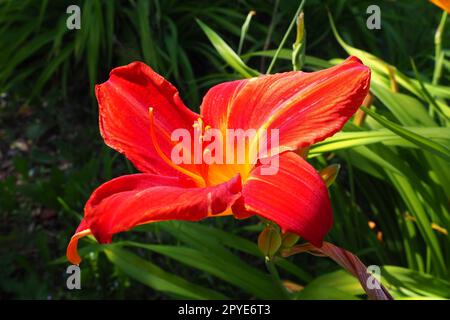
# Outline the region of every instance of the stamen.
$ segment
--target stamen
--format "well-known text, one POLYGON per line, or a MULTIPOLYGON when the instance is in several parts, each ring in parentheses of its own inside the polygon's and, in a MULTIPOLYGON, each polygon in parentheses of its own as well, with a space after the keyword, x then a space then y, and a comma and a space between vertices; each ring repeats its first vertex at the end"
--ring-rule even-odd
POLYGON ((194 129, 197 134, 195 136, 197 137, 198 141, 198 143, 202 143, 203 141, 204 136, 203 133, 203 120, 200 118, 198 118, 192 125, 194 129))
POLYGON ((198 118, 197 121, 194 122, 193 127, 201 130, 201 129, 203 126, 203 120, 200 118, 198 118))
POLYGON ((203 187, 206 186, 204 179, 200 176, 172 162, 162 151, 157 141, 154 129, 154 125, 153 108, 151 107, 149 108, 150 124, 150 133, 153 144, 154 147, 160 157, 170 166, 180 172, 192 178, 198 185, 203 187))

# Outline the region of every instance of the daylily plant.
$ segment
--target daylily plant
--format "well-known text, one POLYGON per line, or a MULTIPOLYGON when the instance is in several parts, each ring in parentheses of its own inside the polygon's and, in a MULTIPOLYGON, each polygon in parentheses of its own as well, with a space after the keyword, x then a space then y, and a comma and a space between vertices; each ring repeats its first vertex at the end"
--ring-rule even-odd
POLYGON ((121 176, 105 183, 95 190, 85 205, 84 217, 67 247, 67 259, 75 265, 82 261, 76 251, 79 238, 92 234, 101 243, 110 243, 114 234, 128 230, 138 225, 171 219, 195 221, 210 217, 232 215, 239 219, 258 215, 279 225, 282 231, 297 234, 319 248, 333 221, 332 210, 326 185, 314 168, 296 152, 337 133, 359 107, 368 93, 370 82, 370 70, 357 57, 350 57, 342 63, 329 69, 309 73, 296 71, 226 82, 213 87, 206 93, 200 108, 200 114, 196 114, 184 105, 175 87, 144 63, 136 62, 112 70, 108 81, 95 87, 99 106, 99 123, 101 135, 107 145, 124 154, 142 173, 121 176), (175 164, 169 156, 175 144, 170 135, 174 130, 182 128, 194 133, 200 125, 208 129, 279 129, 278 172, 273 175, 263 175, 260 161, 253 164, 175 164))
MULTIPOLYGON (((137 62, 112 70, 109 80, 95 88, 99 106, 99 119, 100 131, 105 143, 126 156, 143 173, 121 176, 105 183, 95 190, 85 205, 84 217, 67 247, 67 259, 74 264, 79 264, 81 259, 77 251, 78 239, 91 234, 101 243, 111 243, 113 235, 139 225, 171 219, 195 221, 210 217, 232 215, 239 219, 257 215, 278 225, 283 233, 295 234, 306 239, 309 243, 285 248, 279 255, 286 256, 303 252, 328 256, 357 277, 371 299, 391 299, 387 290, 368 274, 366 268, 356 256, 323 240, 332 225, 332 210, 327 189, 328 178, 320 175, 304 158, 309 146, 338 132, 359 107, 368 93, 370 82, 370 70, 357 57, 350 57, 342 63, 326 70, 309 73, 294 71, 222 83, 209 90, 203 100, 200 114, 196 114, 184 105, 175 87, 145 64, 137 62), (256 161, 233 161, 187 162, 173 161, 173 152, 178 146, 172 134, 180 130, 189 133, 189 146, 194 145, 194 151, 183 144, 181 152, 198 153, 211 155, 212 151, 203 140, 211 129, 223 133, 232 130, 255 130, 255 136, 246 136, 245 155, 250 156, 256 143, 269 138, 261 135, 269 130, 277 130, 277 142, 270 141, 268 150, 256 154, 256 161), (276 158, 276 172, 266 173, 267 160, 276 158), (377 290, 368 290, 367 281, 377 284, 377 290)), ((230 142, 225 140, 218 143, 228 147, 230 142)))

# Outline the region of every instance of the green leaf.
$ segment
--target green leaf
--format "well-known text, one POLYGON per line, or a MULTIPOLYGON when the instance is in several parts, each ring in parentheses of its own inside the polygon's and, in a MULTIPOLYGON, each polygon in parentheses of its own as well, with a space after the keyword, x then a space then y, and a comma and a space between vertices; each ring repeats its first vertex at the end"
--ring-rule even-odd
POLYGON ((419 100, 411 96, 404 94, 395 92, 377 83, 371 83, 371 91, 392 113, 398 120, 402 124, 406 126, 418 126, 420 125, 433 126, 437 125, 429 115, 426 109, 419 100))
POLYGON ((104 246, 104 251, 111 262, 115 264, 118 268, 131 277, 140 282, 156 290, 164 292, 189 299, 226 299, 227 297, 222 294, 210 289, 190 283, 184 279, 169 273, 158 267, 152 263, 147 261, 132 253, 115 245, 104 246))
POLYGON ((239 43, 237 54, 240 55, 242 51, 244 41, 248 31, 252 17, 256 14, 255 13, 254 11, 250 11, 247 16, 246 19, 241 28, 241 31, 239 43))
POLYGON ((321 276, 316 278, 307 285, 303 290, 299 292, 296 298, 302 300, 312 300, 316 299, 327 300, 359 300, 364 295, 364 291, 357 279, 344 270, 339 270, 321 276))
POLYGON ((259 75, 259 72, 247 66, 241 59, 225 41, 214 31, 205 24, 201 20, 197 19, 197 22, 221 57, 235 70, 242 76, 246 78, 254 77, 259 75))
POLYGON ((382 283, 385 283, 389 290, 393 293, 396 298, 419 297, 450 299, 450 282, 434 277, 428 274, 415 271, 397 266, 385 266, 381 268, 382 283))
POLYGON ((156 46, 153 39, 153 36, 150 24, 150 19, 149 15, 150 7, 150 2, 145 0, 140 0, 137 2, 136 11, 137 19, 139 34, 143 56, 145 61, 152 66, 157 71, 159 67, 159 58, 156 51, 156 46))
MULTIPOLYGON (((322 153, 368 145, 376 143, 381 143, 385 145, 392 146, 413 147, 418 148, 422 147, 416 144, 406 140, 397 134, 387 129, 380 129, 376 130, 372 130, 353 132, 340 132, 325 140, 314 145, 310 150, 310 155, 313 156, 322 153)), ((405 130, 416 133, 429 140, 441 140, 439 141, 450 139, 450 127, 404 127, 405 130)))
POLYGON ((378 122, 385 127, 395 133, 407 140, 426 150, 427 150, 439 156, 448 161, 450 161, 450 149, 447 147, 441 144, 426 138, 420 135, 408 130, 403 127, 388 120, 374 112, 364 107, 360 107, 378 122))
MULTIPOLYGON (((389 78, 390 76, 391 71, 395 77, 396 82, 409 91, 421 98, 422 94, 419 83, 417 80, 408 77, 393 66, 372 54, 362 50, 358 49, 347 44, 339 34, 330 13, 329 14, 329 19, 333 34, 338 42, 348 54, 356 56, 362 60, 364 64, 370 67, 372 71, 372 80, 376 79, 380 80, 380 77, 389 78)), ((433 85, 426 82, 425 86, 432 94, 444 98, 450 98, 450 92, 449 87, 433 85)))
POLYGON ((275 299, 281 296, 281 292, 274 286, 269 276, 261 271, 250 266, 220 246, 214 248, 215 251, 207 250, 202 250, 180 246, 160 245, 148 245, 127 241, 116 244, 119 245, 133 246, 153 251, 171 258, 196 269, 198 269, 208 273, 236 286, 258 298, 265 299, 275 299))
MULTIPOLYGON (((381 269, 381 282, 389 291, 395 299, 446 299, 450 298, 450 282, 434 277, 428 274, 397 266, 383 266, 381 269)), ((297 295, 297 299, 361 299, 364 293, 357 279, 353 277, 344 270, 338 270, 318 277, 311 282, 297 295)))
MULTIPOLYGON (((210 244, 218 243, 236 250, 238 250, 259 258, 263 260, 263 256, 255 243, 249 240, 221 229, 220 229, 198 223, 175 221, 157 223, 164 229, 169 232, 178 239, 192 246, 199 248, 205 248, 205 243, 210 244)), ((302 280, 306 282, 310 281, 312 277, 311 275, 288 260, 283 259, 281 260, 276 260, 276 265, 302 280)), ((216 246, 210 248, 209 252, 214 252, 216 246)), ((256 231, 260 232, 261 230, 256 231)))

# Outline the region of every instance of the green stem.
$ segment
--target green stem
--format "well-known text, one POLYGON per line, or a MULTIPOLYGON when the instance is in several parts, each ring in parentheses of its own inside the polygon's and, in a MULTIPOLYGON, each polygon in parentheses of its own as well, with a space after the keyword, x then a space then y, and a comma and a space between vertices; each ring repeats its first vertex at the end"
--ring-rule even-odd
POLYGON ((280 43, 266 72, 266 74, 270 74, 275 63, 278 57, 280 52, 284 45, 290 33, 296 22, 297 18, 297 17, 303 9, 306 0, 302 0, 302 1, 299 6, 296 13, 293 18, 286 32, 283 37, 282 41, 280 43))
MULTIPOLYGON (((274 7, 273 7, 271 23, 270 23, 268 32, 264 43, 263 50, 267 50, 270 44, 271 39, 273 31, 275 26, 276 20, 276 14, 278 9, 279 3, 280 0, 275 0, 274 7)), ((261 73, 264 71, 262 71, 265 67, 265 63, 266 57, 262 55, 261 60, 260 67, 261 73)))
POLYGON ((267 257, 265 257, 265 264, 267 269, 271 275, 274 283, 275 285, 280 287, 280 288, 283 293, 283 298, 288 299, 292 299, 289 293, 283 284, 279 276, 279 274, 274 263, 273 258, 267 257))

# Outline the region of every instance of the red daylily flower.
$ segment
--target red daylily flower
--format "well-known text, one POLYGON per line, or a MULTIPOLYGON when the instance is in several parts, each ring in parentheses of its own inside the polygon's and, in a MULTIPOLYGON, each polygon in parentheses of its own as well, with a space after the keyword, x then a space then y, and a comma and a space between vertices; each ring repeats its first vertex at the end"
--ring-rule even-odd
POLYGON ((296 233, 317 247, 321 247, 324 237, 332 226, 332 210, 326 185, 315 169, 296 153, 298 149, 307 147, 336 133, 358 109, 369 90, 370 70, 353 56, 339 65, 317 72, 288 72, 219 84, 208 91, 203 100, 200 115, 190 111, 183 103, 175 87, 145 64, 137 62, 112 70, 109 80, 95 88, 99 106, 99 118, 100 132, 107 145, 124 154, 142 173, 122 176, 105 183, 95 190, 86 204, 83 219, 67 247, 67 257, 72 264, 79 264, 80 258, 77 252, 78 238, 91 234, 101 243, 110 243, 113 235, 141 224, 172 219, 195 221, 214 216, 233 215, 239 219, 257 215, 278 223, 283 232, 296 233), (171 139, 171 133, 176 129, 182 128, 192 132, 197 129, 193 124, 198 119, 197 125, 219 129, 279 129, 279 169, 275 175, 263 175, 261 164, 176 164, 169 158, 175 143, 171 139))

